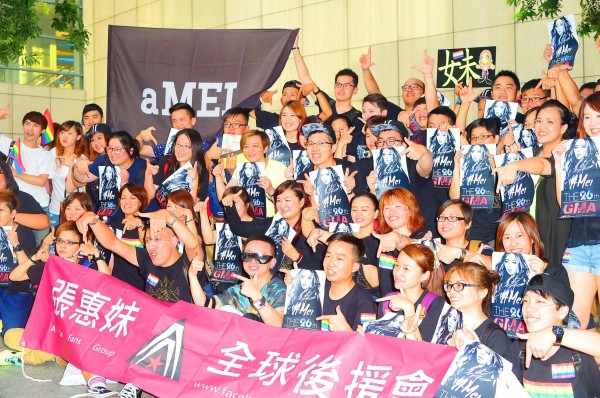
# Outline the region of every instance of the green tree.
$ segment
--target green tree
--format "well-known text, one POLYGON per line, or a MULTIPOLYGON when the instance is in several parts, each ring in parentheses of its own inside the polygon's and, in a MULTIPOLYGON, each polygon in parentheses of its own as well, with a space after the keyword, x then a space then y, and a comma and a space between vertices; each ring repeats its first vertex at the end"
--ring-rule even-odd
MULTIPOLYGON (((543 18, 555 18, 561 13, 562 7, 562 0, 505 0, 508 5, 516 7, 518 10, 514 15, 515 20, 521 22, 543 18)), ((580 0, 582 15, 581 13, 582 20, 578 27, 578 34, 581 36, 590 36, 596 39, 600 34, 600 0, 580 0)))
MULTIPOLYGON (((24 64, 30 66, 37 63, 36 54, 25 54, 25 48, 29 40, 39 37, 42 31, 39 25, 40 16, 48 13, 49 9, 45 3, 39 3, 32 0, 0 0, 0 64, 5 65, 22 60, 24 64)), ((81 9, 75 0, 55 0, 54 4, 55 14, 51 24, 52 28, 64 33, 64 37, 71 43, 76 51, 86 54, 86 49, 89 44, 89 33, 84 27, 81 9)))

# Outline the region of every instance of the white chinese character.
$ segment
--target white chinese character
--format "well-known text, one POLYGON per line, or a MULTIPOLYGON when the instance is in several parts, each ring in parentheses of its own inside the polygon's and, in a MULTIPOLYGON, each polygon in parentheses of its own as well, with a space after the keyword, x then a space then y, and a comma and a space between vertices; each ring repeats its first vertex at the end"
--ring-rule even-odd
POLYGON ((227 357, 231 358, 230 361, 222 360, 223 359, 218 360, 218 364, 225 366, 223 370, 210 367, 207 368, 208 371, 217 374, 234 377, 238 377, 241 375, 238 373, 230 372, 230 368, 241 369, 242 365, 235 362, 238 361, 253 361, 256 359, 250 352, 247 343, 237 341, 235 347, 221 349, 221 352, 227 357), (243 353, 243 355, 236 354, 235 352, 241 350, 243 353))
POLYGON ((302 395, 316 395, 321 398, 325 398, 329 396, 327 392, 331 391, 335 382, 339 381, 339 377, 335 367, 339 366, 342 363, 338 360, 331 362, 334 358, 333 353, 317 364, 318 363, 313 363, 321 356, 318 354, 304 363, 311 365, 299 373, 300 378, 293 391, 302 395), (299 389, 303 386, 308 387, 305 389, 299 389), (306 380, 307 376, 310 372, 310 377, 306 380))
POLYGON ((423 370, 419 370, 412 374, 404 376, 400 375, 396 377, 396 383, 392 392, 392 396, 411 396, 409 397, 423 396, 427 388, 434 380, 434 379, 426 375, 423 370))
POLYGON ((280 355, 279 353, 269 351, 268 353, 269 357, 265 360, 260 362, 261 366, 255 373, 248 375, 248 377, 257 377, 262 381, 264 386, 269 386, 273 384, 278 377, 281 385, 285 385, 286 383, 285 374, 293 370, 298 362, 301 354, 292 352, 285 358, 277 358, 275 363, 273 365, 272 360, 280 355), (273 367, 273 371, 269 373, 265 372, 268 367, 273 367))
POLYGON ((352 383, 344 388, 348 393, 347 398, 353 398, 353 393, 355 389, 359 389, 358 393, 355 398, 377 398, 379 392, 382 392, 386 383, 386 380, 389 376, 392 370, 392 366, 383 366, 367 365, 365 372, 363 369, 364 361, 360 361, 357 369, 351 371, 351 374, 354 375, 352 383))
POLYGON ((139 312, 140 308, 136 306, 135 300, 131 305, 124 305, 122 298, 115 304, 111 306, 111 310, 105 316, 105 324, 98 330, 101 331, 107 329, 112 332, 117 329, 115 337, 119 337, 122 331, 123 336, 127 336, 127 323, 135 321, 136 317, 132 316, 132 312, 139 312), (113 325, 114 318, 118 318, 120 319, 113 325))
POLYGON ((52 289, 52 293, 54 304, 54 314, 59 316, 59 317, 64 319, 65 311, 73 306, 75 301, 75 295, 79 286, 79 285, 71 282, 67 282, 58 278, 55 285, 52 289))
POLYGON ((98 313, 105 303, 111 300, 111 298, 103 295, 98 292, 91 291, 83 288, 79 307, 75 309, 73 314, 68 318, 71 319, 75 318, 75 322, 83 326, 90 326, 94 328, 99 317, 98 313))

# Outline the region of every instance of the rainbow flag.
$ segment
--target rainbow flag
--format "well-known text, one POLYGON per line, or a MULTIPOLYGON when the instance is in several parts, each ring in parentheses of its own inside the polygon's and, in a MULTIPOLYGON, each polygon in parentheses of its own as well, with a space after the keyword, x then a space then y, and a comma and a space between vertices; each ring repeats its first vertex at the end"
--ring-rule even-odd
POLYGON ((46 108, 43 113, 47 121, 47 127, 44 131, 41 136, 41 145, 43 146, 48 144, 54 140, 54 133, 55 135, 54 127, 52 119, 51 114, 48 108, 46 108))
POLYGON ((20 138, 18 138, 15 143, 10 150, 8 156, 11 159, 13 159, 13 166, 18 174, 21 174, 26 172, 24 165, 21 158, 20 148, 21 144, 20 138))
POLYGON ((389 270, 393 270, 396 264, 396 257, 383 253, 382 253, 379 259, 379 267, 385 269, 389 270))

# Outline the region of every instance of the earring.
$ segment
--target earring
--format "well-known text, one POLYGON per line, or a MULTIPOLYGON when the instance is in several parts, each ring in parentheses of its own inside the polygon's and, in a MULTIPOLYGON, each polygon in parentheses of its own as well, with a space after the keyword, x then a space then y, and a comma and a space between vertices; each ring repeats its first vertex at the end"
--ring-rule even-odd
POLYGON ((421 283, 421 287, 424 291, 426 289, 425 282, 425 280, 422 280, 421 283))

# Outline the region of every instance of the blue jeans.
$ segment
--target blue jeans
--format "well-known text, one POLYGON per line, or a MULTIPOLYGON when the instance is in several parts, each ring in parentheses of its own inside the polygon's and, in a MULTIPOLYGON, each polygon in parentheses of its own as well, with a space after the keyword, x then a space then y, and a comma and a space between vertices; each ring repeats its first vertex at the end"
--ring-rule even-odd
POLYGON ((1 335, 3 336, 6 331, 13 328, 24 328, 26 324, 34 302, 34 296, 30 293, 24 292, 18 293, 9 292, 0 287, 0 318, 2 321, 2 328, 1 335))

